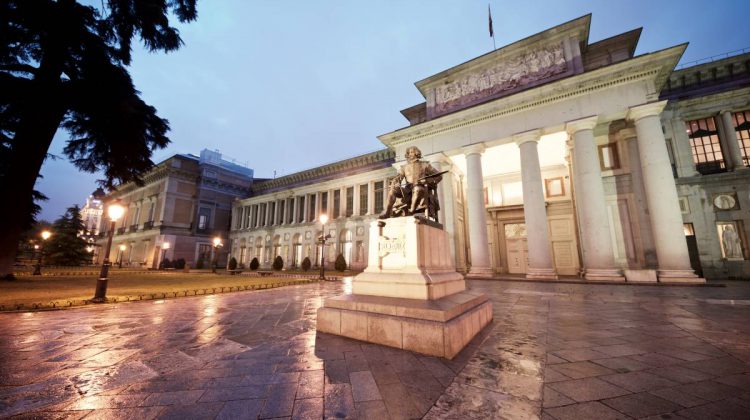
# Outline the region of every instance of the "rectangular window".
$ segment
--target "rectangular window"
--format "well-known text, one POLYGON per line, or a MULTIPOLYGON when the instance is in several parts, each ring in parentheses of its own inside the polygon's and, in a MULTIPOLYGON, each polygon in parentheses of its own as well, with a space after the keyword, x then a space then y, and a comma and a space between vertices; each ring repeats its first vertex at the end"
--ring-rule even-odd
POLYGON ((608 144, 600 145, 598 147, 600 166, 601 170, 611 170, 620 168, 618 149, 617 148, 616 143, 612 143, 608 144))
POLYGON ((275 214, 276 207, 276 203, 274 202, 270 202, 269 205, 269 225, 275 225, 276 219, 276 212, 275 214))
POLYGON ((333 204, 333 211, 332 218, 337 218, 341 216, 340 207, 340 201, 341 203, 340 195, 341 191, 340 190, 336 190, 334 191, 333 204))
POLYGON ((147 222, 153 222, 154 218, 155 208, 156 203, 155 202, 151 202, 149 207, 148 216, 147 222))
POLYGON ((362 184, 359 188, 359 215, 366 215, 368 210, 368 184, 362 184))
POLYGON ((378 181, 374 183, 374 197, 375 213, 381 213, 384 209, 384 181, 378 181))
POLYGON ((301 196, 297 197, 298 202, 297 215, 297 221, 298 223, 302 223, 305 219, 304 220, 305 202, 305 198, 304 196, 301 196))
POLYGON ((294 198, 290 198, 289 200, 288 198, 288 207, 287 224, 291 224, 294 223, 294 198))
POLYGON ((308 209, 309 209, 308 214, 307 221, 314 221, 316 218, 315 210, 316 202, 316 197, 315 195, 311 195, 310 194, 308 202, 309 200, 308 209))
POLYGON ((326 192, 322 192, 320 196, 321 198, 321 211, 323 214, 327 214, 328 210, 328 193, 326 192))
POLYGON ((205 230, 209 229, 210 225, 210 217, 211 211, 209 208, 201 207, 198 214, 198 227, 197 225, 198 230, 205 230))
POLYGON ((686 127, 692 150, 693 159, 696 166, 696 170, 702 174, 708 174, 726 171, 717 129, 714 117, 710 117, 686 122, 686 127))
POLYGON ((263 203, 259 205, 259 225, 261 226, 265 226, 266 224, 266 203, 263 203))
POLYGON ((747 111, 739 112, 733 114, 734 128, 736 134, 736 138, 739 144, 744 166, 750 166, 750 110, 747 111))
POLYGON ((353 212, 354 196, 354 187, 348 187, 346 190, 346 215, 347 217, 352 216, 353 212))
POLYGON ((286 200, 281 200, 279 203, 279 217, 278 217, 280 222, 283 223, 284 221, 285 203, 286 200))
POLYGON ((565 196, 564 182, 563 177, 553 178, 545 179, 545 189, 547 198, 554 197, 558 197, 565 196))

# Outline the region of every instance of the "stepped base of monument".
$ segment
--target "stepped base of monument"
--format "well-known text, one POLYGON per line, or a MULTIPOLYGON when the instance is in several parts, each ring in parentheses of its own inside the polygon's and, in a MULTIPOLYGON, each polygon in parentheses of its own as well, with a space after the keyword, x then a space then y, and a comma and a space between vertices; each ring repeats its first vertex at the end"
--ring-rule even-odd
POLYGON ((485 294, 468 290, 435 300, 429 300, 360 295, 344 295, 326 299, 324 306, 317 310, 317 331, 339 335, 359 340, 450 359, 460 352, 492 319, 492 307, 485 294))

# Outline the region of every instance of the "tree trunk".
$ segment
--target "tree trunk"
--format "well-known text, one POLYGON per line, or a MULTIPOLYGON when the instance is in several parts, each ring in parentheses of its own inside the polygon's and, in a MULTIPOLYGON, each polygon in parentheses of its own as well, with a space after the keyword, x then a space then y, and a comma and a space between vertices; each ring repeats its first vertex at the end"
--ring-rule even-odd
POLYGON ((0 279, 12 273, 18 246, 18 241, 22 233, 24 225, 31 212, 32 192, 39 173, 55 133, 60 125, 66 111, 60 98, 60 83, 35 82, 35 88, 22 108, 20 115, 21 120, 12 142, 12 149, 10 161, 7 166, 7 171, 0 179, 0 188, 5 204, 0 207, 0 279))

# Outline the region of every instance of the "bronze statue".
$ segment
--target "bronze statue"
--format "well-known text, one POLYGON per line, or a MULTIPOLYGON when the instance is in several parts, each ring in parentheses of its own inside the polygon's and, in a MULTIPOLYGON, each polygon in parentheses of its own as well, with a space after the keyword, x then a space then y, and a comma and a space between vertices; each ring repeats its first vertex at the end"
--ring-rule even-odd
POLYGON ((404 216, 424 214, 427 218, 439 222, 438 218, 439 202, 437 194, 437 186, 446 172, 439 172, 427 162, 421 160, 422 155, 420 150, 415 145, 406 149, 405 157, 408 163, 402 165, 397 175, 390 183, 385 211, 378 217, 382 219, 404 216))

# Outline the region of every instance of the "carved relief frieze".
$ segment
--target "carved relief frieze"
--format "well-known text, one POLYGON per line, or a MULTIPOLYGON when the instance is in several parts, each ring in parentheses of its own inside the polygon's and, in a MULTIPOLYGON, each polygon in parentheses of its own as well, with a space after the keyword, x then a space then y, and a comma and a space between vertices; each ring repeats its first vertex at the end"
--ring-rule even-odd
POLYGON ((474 104, 485 98, 501 96, 519 89, 525 86, 529 86, 566 72, 568 68, 562 44, 553 44, 497 62, 493 65, 443 85, 435 88, 434 105, 431 111, 431 115, 440 115, 467 106, 474 104))

